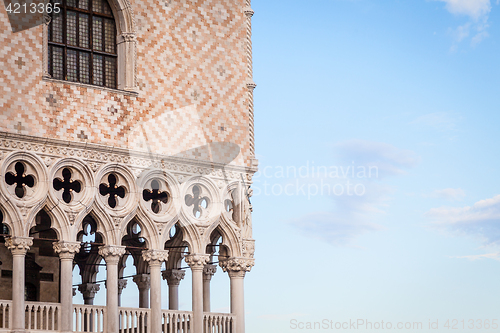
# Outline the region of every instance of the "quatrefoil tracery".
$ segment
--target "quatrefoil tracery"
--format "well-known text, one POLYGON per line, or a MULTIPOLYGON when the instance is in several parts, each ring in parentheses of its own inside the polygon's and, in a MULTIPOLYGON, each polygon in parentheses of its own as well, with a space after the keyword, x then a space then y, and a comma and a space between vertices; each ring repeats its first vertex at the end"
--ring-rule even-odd
POLYGON ((209 203, 210 201, 208 197, 204 196, 202 196, 202 191, 200 187, 196 185, 192 187, 192 195, 188 193, 185 197, 185 202, 188 207, 193 205, 193 215, 197 218, 201 217, 203 215, 204 211, 208 209, 209 203))
POLYGON ((17 184, 14 191, 17 197, 21 199, 26 195, 26 186, 32 188, 35 184, 35 180, 34 176, 25 174, 26 169, 24 164, 20 162, 17 162, 14 167, 16 173, 8 172, 5 176, 5 180, 8 185, 12 185, 17 184))
POLYGON ((109 185, 104 183, 100 184, 99 189, 99 193, 103 196, 109 195, 108 204, 111 208, 115 208, 117 205, 117 197, 125 198, 126 192, 126 188, 123 186, 118 186, 117 183, 118 182, 117 177, 113 174, 108 175, 108 181, 109 185))
POLYGON ((152 180, 151 185, 152 189, 143 189, 143 199, 147 202, 151 200, 151 210, 157 215, 161 210, 161 203, 168 204, 169 196, 168 192, 160 190, 160 183, 156 180, 152 180))
POLYGON ((80 193, 82 187, 80 181, 72 181, 72 172, 67 168, 63 168, 62 174, 63 180, 56 178, 53 181, 53 186, 56 191, 64 190, 62 194, 63 201, 68 204, 70 203, 73 197, 72 192, 80 193))

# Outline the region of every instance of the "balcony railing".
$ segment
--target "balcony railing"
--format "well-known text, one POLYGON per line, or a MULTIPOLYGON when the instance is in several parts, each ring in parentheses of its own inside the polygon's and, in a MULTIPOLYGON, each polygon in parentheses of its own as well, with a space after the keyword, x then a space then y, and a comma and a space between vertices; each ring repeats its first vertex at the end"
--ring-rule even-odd
MULTIPOLYGON (((25 302, 25 330, 43 332, 59 332, 60 314, 60 303, 25 302)), ((106 307, 91 305, 73 305, 73 331, 79 333, 89 332, 96 333, 106 333, 106 307)), ((150 318, 150 309, 126 308, 120 307, 119 312, 120 333, 148 333, 148 326, 150 318)), ((162 310, 162 333, 192 333, 192 312, 186 311, 162 310)), ((204 313, 204 333, 235 333, 235 316, 227 313, 204 313)), ((0 300, 0 332, 7 332, 11 331, 12 313, 12 300, 0 300)))

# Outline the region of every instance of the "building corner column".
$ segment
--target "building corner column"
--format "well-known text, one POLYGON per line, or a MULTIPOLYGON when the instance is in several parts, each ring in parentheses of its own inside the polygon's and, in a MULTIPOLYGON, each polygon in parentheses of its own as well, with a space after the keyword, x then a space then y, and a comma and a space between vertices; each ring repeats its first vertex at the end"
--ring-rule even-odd
POLYGON ((19 333, 25 331, 25 301, 24 303, 25 295, 25 256, 30 247, 33 245, 33 238, 29 237, 10 237, 5 239, 5 245, 11 252, 13 256, 12 294, 12 324, 11 322, 12 333, 19 333))
POLYGON ((150 296, 151 318, 151 332, 162 332, 162 322, 161 299, 161 267, 162 263, 168 259, 168 250, 147 250, 142 252, 142 257, 144 261, 148 262, 150 270, 150 283, 151 287, 150 296))
POLYGON ((106 317, 107 323, 107 333, 118 333, 119 329, 118 288, 118 263, 121 257, 125 254, 126 250, 124 246, 117 246, 108 245, 99 247, 99 255, 105 259, 107 272, 106 287, 106 301, 107 313, 106 317))
POLYGON ((73 322, 72 318, 73 312, 73 290, 72 281, 73 261, 76 253, 80 252, 81 242, 74 242, 60 241, 53 243, 53 248, 56 254, 58 254, 60 259, 60 291, 61 313, 61 321, 60 328, 61 332, 73 332, 73 322))
POLYGON ((185 271, 178 269, 169 269, 162 272, 162 276, 165 281, 166 279, 169 289, 169 294, 168 292, 169 302, 169 310, 179 310, 179 298, 178 289, 181 281, 185 276, 185 271))
POLYGON ((209 261, 210 255, 206 254, 191 254, 184 257, 185 261, 190 267, 192 271, 192 300, 193 322, 193 333, 203 333, 203 271, 204 267, 209 261))
POLYGON ((213 276, 216 272, 217 270, 217 266, 215 265, 205 265, 203 271, 203 311, 206 312, 210 312, 211 310, 211 304, 210 287, 210 283, 213 276))
POLYGON ((246 272, 249 272, 254 265, 254 259, 248 258, 239 258, 234 257, 219 261, 219 264, 225 273, 227 271, 230 278, 231 298, 231 312, 236 318, 236 332, 241 333, 245 333, 245 323, 244 300, 244 279, 246 272))

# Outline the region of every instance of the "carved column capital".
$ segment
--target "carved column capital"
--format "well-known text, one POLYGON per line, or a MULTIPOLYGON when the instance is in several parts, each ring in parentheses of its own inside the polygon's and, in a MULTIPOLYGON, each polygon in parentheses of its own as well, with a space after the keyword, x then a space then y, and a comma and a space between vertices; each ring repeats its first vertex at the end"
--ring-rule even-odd
POLYGON ((192 270, 203 270, 204 266, 209 262, 210 256, 211 255, 205 254, 190 254, 184 257, 185 261, 189 266, 190 266, 192 270))
POLYGON ((31 237, 10 237, 5 239, 5 246, 11 251, 13 255, 25 255, 26 253, 30 248, 33 244, 33 238, 31 237))
POLYGON ((203 279, 209 281, 210 281, 217 270, 217 266, 215 265, 205 265, 203 269, 203 279))
POLYGON ((100 290, 100 285, 95 283, 86 283, 78 286, 78 290, 82 293, 83 297, 87 299, 91 298, 92 299, 94 298, 96 293, 100 290))
POLYGON ((147 262, 151 266, 156 265, 160 265, 165 261, 168 259, 168 251, 166 250, 146 250, 142 252, 142 256, 143 260, 147 262))
POLYGON ((162 276, 164 280, 167 280, 167 284, 170 286, 171 285, 179 285, 181 280, 184 278, 186 272, 184 270, 176 269, 169 269, 162 272, 162 276))
POLYGON ((150 289, 150 285, 151 283, 149 274, 138 274, 140 275, 135 275, 133 278, 133 283, 134 281, 137 285, 139 290, 148 289, 150 289))
POLYGON ((125 246, 120 246, 107 245, 99 247, 98 253, 102 257, 103 257, 107 264, 118 264, 118 263, 120 259, 126 252, 126 250, 125 246))
POLYGON ((250 272, 251 268, 255 265, 255 260, 250 258, 231 257, 227 259, 219 261, 219 264, 223 271, 228 273, 230 277, 244 277, 246 272, 250 272))
POLYGON ((55 252, 55 253, 59 255, 60 259, 68 259, 73 260, 76 253, 79 253, 81 245, 81 243, 77 242, 58 241, 60 242, 54 242, 53 244, 53 248, 55 252))
POLYGON ((126 288, 127 284, 127 280, 125 279, 119 279, 118 282, 118 294, 121 295, 124 288, 126 288))

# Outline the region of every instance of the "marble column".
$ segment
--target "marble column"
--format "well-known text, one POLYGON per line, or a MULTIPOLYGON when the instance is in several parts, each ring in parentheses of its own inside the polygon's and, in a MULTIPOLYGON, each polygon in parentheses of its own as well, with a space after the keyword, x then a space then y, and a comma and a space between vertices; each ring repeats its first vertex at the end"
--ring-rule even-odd
POLYGON ((59 255, 60 261, 60 289, 61 311, 61 321, 60 328, 61 332, 73 332, 73 322, 72 317, 73 313, 72 309, 73 301, 73 290, 72 281, 73 261, 76 253, 80 251, 81 242, 74 242, 61 241, 52 243, 55 253, 59 255))
POLYGON ((190 266, 192 273, 192 300, 193 322, 193 333, 203 333, 203 268, 209 261, 210 256, 207 254, 190 254, 184 258, 186 263, 190 266))
POLYGON ((211 310, 210 287, 210 283, 213 276, 216 273, 217 267, 216 265, 205 265, 203 271, 203 311, 206 312, 210 312, 211 310))
POLYGON ((93 305, 94 303, 94 299, 96 294, 100 289, 100 285, 96 283, 85 283, 78 286, 78 290, 82 293, 84 300, 84 304, 87 305, 93 305))
POLYGON ((231 298, 231 313, 236 316, 236 332, 241 333, 245 333, 245 323, 244 300, 244 277, 247 271, 248 273, 254 264, 254 259, 246 258, 237 258, 234 257, 219 261, 219 264, 225 273, 227 271, 230 278, 231 298))
POLYGON ((166 280, 169 288, 169 310, 179 310, 179 297, 178 290, 180 282, 185 276, 185 271, 178 269, 169 269, 162 272, 163 279, 166 280))
POLYGON ((12 321, 11 323, 12 333, 23 332, 25 331, 25 301, 24 303, 25 295, 25 256, 30 247, 33 245, 33 238, 29 237, 10 237, 5 239, 5 245, 11 252, 13 256, 12 294, 12 321))
POLYGON ((107 325, 107 333, 118 333, 119 331, 118 289, 118 264, 120 257, 124 255, 126 251, 125 246, 117 246, 107 245, 99 248, 99 255, 104 258, 106 264, 107 274, 106 287, 107 291, 106 295, 107 319, 106 317, 107 325))
POLYGON ((133 277, 133 281, 137 284, 139 291, 139 307, 142 308, 149 308, 149 293, 151 281, 150 276, 149 274, 138 274, 133 277))
POLYGON ((151 332, 162 332, 162 323, 161 300, 161 267, 162 263, 168 259, 168 251, 164 250, 147 250, 142 252, 142 256, 143 260, 149 264, 151 289, 150 295, 151 317, 151 332))

